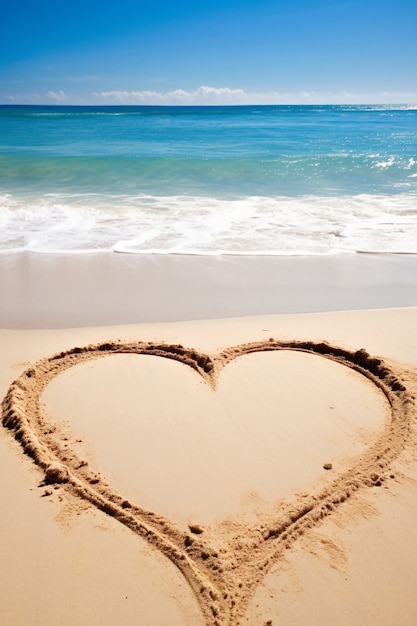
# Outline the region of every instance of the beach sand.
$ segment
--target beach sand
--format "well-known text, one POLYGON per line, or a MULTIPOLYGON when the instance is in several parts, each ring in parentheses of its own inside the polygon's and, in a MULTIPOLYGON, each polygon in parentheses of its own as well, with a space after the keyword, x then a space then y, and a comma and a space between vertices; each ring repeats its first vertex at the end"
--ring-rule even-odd
POLYGON ((415 397, 417 393, 417 259, 349 256, 341 259, 256 259, 144 258, 115 255, 19 255, 3 255, 0 265, 0 287, 6 296, 0 312, 0 382, 4 426, 0 432, 0 491, 3 503, 0 548, 0 623, 18 625, 142 624, 147 626, 214 625, 412 625, 416 624, 417 564, 417 453, 415 397))

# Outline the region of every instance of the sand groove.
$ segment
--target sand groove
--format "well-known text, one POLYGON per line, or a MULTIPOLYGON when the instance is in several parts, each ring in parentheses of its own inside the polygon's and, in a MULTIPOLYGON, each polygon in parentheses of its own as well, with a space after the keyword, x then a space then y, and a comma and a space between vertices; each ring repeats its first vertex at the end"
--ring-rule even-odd
POLYGON ((24 450, 44 472, 45 484, 54 484, 87 501, 122 523, 168 557, 180 570, 194 591, 208 626, 237 626, 244 614, 252 592, 268 570, 300 536, 330 514, 356 491, 366 487, 379 486, 389 476, 391 463, 406 445, 414 412, 413 396, 409 393, 395 371, 379 359, 372 357, 364 350, 352 352, 323 343, 303 342, 282 342, 271 339, 267 341, 251 343, 233 347, 211 356, 177 345, 135 342, 111 342, 74 348, 37 362, 11 384, 2 404, 4 426, 13 431, 24 450), (222 369, 233 360, 251 352, 290 350, 316 354, 353 369, 374 383, 388 399, 391 409, 391 419, 383 428, 377 441, 358 457, 350 469, 339 476, 321 492, 290 505, 273 518, 260 519, 256 525, 239 529, 224 549, 216 550, 206 542, 201 528, 191 526, 188 533, 181 530, 167 518, 132 504, 111 488, 100 475, 91 469, 84 459, 78 457, 62 434, 44 412, 40 398, 46 386, 65 370, 82 362, 115 354, 141 354, 173 359, 191 367, 213 388, 222 369))

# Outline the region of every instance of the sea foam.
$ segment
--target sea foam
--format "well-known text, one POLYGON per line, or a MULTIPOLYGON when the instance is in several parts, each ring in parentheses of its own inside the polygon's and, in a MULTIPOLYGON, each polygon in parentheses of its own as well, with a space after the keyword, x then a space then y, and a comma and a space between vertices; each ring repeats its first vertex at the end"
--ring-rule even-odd
POLYGON ((0 196, 0 251, 29 250, 40 252, 65 252, 111 250, 121 253, 249 254, 329 254, 344 250, 353 250, 400 253, 417 253, 417 196, 408 194, 383 195, 274 197, 253 196, 230 200, 190 196, 109 196, 97 194, 86 196, 49 194, 32 198, 6 195, 0 196))

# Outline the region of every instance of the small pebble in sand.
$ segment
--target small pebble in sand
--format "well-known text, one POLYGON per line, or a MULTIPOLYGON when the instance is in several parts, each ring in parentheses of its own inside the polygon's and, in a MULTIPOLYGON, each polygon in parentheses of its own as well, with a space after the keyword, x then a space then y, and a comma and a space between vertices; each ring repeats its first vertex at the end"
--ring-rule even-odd
POLYGON ((60 484, 68 482, 69 477, 67 468, 59 463, 52 463, 45 471, 45 482, 48 484, 60 484))
POLYGON ((200 525, 196 525, 192 524, 194 525, 189 525, 189 528, 192 533, 197 534, 201 534, 205 531, 204 530, 200 525))

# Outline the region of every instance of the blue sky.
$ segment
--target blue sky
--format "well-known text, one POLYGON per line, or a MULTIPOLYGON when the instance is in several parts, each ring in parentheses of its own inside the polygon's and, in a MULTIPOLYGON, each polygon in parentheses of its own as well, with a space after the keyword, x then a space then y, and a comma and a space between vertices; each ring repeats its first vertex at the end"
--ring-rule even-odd
POLYGON ((139 0, 12 0, 3 7, 0 18, 0 103, 113 104, 186 104, 293 103, 384 103, 417 103, 417 4, 416 0, 356 0, 332 2, 324 0, 150 0, 146 2, 139 0))

